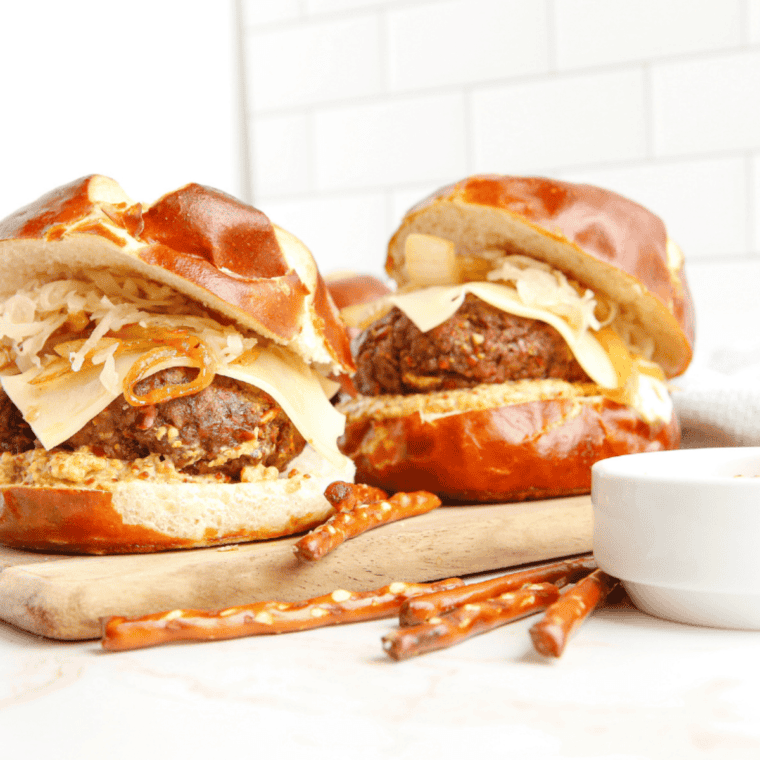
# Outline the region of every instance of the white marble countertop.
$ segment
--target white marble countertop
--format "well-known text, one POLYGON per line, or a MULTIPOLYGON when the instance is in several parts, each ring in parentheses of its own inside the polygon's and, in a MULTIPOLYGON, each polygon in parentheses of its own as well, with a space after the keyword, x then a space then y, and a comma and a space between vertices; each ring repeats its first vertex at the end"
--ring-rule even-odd
POLYGON ((539 759, 590 758, 610 760, 706 758, 760 758, 760 633, 700 628, 658 620, 631 608, 602 609, 584 624, 559 660, 545 660, 534 653, 528 635, 530 617, 479 636, 452 648, 401 662, 390 660, 381 649, 380 637, 395 626, 393 619, 290 634, 207 643, 178 644, 121 653, 105 653, 98 642, 61 642, 41 639, 0 623, 0 745, 3 757, 68 760, 174 757, 305 757, 314 760, 349 757, 407 759, 489 756, 539 759))

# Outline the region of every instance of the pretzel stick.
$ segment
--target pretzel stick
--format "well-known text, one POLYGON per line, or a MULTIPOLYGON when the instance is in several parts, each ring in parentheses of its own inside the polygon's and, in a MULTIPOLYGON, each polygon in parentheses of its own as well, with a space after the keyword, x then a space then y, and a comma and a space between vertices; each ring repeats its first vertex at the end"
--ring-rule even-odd
POLYGON ((103 622, 101 645, 107 650, 117 651, 147 647, 180 640, 216 640, 255 635, 291 632, 338 624, 351 623, 388 617, 397 614, 401 603, 412 596, 462 585, 463 581, 457 577, 429 584, 419 584, 396 582, 378 589, 365 592, 351 592, 342 589, 298 603, 266 601, 214 611, 194 610, 174 610, 131 618, 115 616, 103 622))
POLYGON ((561 656, 568 641, 578 628, 594 609, 602 604, 607 596, 618 584, 618 580, 597 569, 567 591, 552 605, 547 609, 542 619, 531 627, 530 634, 535 649, 542 655, 557 657, 561 656))
POLYGON ((516 590, 527 584, 531 584, 548 582, 560 587, 576 581, 596 569, 596 564, 590 554, 576 559, 555 562, 526 570, 510 573, 493 579, 471 584, 455 589, 441 591, 410 599, 402 604, 399 615, 399 622, 401 626, 415 625, 461 605, 488 600, 506 592, 516 590))
POLYGON ((317 561, 345 541, 378 526, 409 517, 425 513, 441 505, 441 500, 433 494, 425 491, 418 491, 410 493, 399 492, 389 498, 366 504, 359 504, 349 509, 336 512, 327 520, 298 541, 294 546, 294 552, 299 559, 306 561, 317 561))
POLYGON ((505 593, 495 598, 477 603, 466 604, 420 624, 397 629, 382 638, 383 648, 389 656, 397 661, 435 650, 449 647, 474 636, 544 609, 558 598, 559 590, 553 584, 543 583, 530 585, 518 590, 505 593))
POLYGON ((336 481, 327 486, 324 493, 326 498, 337 511, 345 511, 361 504, 366 504, 387 499, 389 495, 384 490, 364 484, 356 484, 343 481, 336 481))

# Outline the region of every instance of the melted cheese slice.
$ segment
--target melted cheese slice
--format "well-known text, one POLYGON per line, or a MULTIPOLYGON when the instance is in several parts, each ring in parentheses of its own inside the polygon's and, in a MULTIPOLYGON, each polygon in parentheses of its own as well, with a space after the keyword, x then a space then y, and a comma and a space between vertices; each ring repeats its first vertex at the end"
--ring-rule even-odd
MULTIPOLYGON (((217 373, 252 385, 272 396, 310 445, 335 466, 344 466, 347 458, 337 449, 337 439, 344 431, 345 419, 329 402, 330 387, 319 374, 295 356, 279 348, 274 347, 262 351, 254 358, 244 356, 236 362, 217 368, 217 373)), ((38 370, 0 378, 5 392, 20 411, 44 447, 50 449, 68 439, 119 396, 106 389, 100 381, 101 366, 83 368, 39 385, 29 383, 38 370)), ((120 386, 140 353, 127 353, 114 359, 120 386)), ((182 358, 176 358, 157 366, 154 371, 183 365, 182 358)))
POLYGON ((669 422, 674 411, 664 377, 656 366, 633 357, 611 328, 605 328, 596 333, 585 330, 576 330, 563 318, 545 309, 524 304, 513 288, 491 282, 471 282, 465 284, 450 286, 433 286, 388 297, 388 301, 403 311, 421 331, 426 332, 450 318, 462 304, 468 292, 498 309, 518 316, 540 320, 554 327, 563 337, 581 366, 607 397, 619 403, 632 407, 649 424, 669 422))
POLYGON ((238 360, 219 370, 220 374, 251 384, 272 396, 310 445, 336 466, 344 466, 347 458, 337 449, 337 439, 343 434, 345 427, 345 418, 330 402, 325 390, 329 387, 320 374, 300 360, 296 355, 278 347, 270 347, 251 360, 245 361, 245 355, 238 360))
POLYGON ((540 320, 554 327, 563 337, 581 366, 594 382, 604 388, 616 388, 619 384, 619 377, 614 365, 607 352, 590 331, 573 329, 568 322, 561 317, 545 309, 524 304, 513 288, 490 282, 471 282, 462 285, 446 286, 435 286, 391 296, 388 300, 402 310, 423 333, 441 324, 452 316, 463 303, 466 295, 470 293, 500 310, 522 317, 540 320))

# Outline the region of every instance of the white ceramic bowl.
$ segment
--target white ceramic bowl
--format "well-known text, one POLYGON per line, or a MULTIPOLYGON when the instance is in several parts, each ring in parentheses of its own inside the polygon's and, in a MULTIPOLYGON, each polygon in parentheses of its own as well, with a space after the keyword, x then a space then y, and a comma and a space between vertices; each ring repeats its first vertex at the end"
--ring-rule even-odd
POLYGON ((594 554, 600 569, 620 579, 635 605, 646 613, 679 622, 725 628, 760 629, 760 448, 695 449, 625 455, 600 461, 592 467, 592 498, 594 514, 594 554))

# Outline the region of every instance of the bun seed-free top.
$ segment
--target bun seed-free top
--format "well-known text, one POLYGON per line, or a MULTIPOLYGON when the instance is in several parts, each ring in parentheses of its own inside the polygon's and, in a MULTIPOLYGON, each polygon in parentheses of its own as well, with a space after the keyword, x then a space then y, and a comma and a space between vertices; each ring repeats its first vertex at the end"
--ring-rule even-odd
POLYGON ((280 345, 286 345, 310 363, 317 363, 336 372, 352 371, 353 367, 347 335, 310 251, 298 238, 273 224, 262 212, 223 192, 194 183, 167 194, 148 207, 132 201, 113 179, 94 174, 59 187, 0 221, 0 257, 4 269, 0 284, 0 293, 12 293, 32 278, 93 268, 136 273, 171 286, 280 345))

